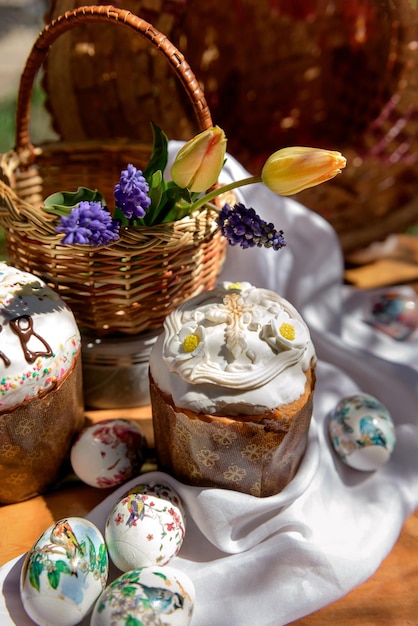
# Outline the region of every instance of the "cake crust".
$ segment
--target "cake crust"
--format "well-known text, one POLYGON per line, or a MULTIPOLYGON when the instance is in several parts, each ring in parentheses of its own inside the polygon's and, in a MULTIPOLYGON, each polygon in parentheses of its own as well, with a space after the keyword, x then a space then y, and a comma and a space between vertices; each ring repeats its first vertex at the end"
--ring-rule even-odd
POLYGON ((2 455, 0 470, 0 504, 8 504, 23 501, 41 493, 54 486, 69 467, 68 453, 75 435, 81 430, 85 422, 82 388, 82 375, 81 360, 78 355, 71 368, 57 384, 55 389, 16 408, 7 413, 3 412, 0 418, 0 440, 3 450, 7 450, 7 454, 2 455))

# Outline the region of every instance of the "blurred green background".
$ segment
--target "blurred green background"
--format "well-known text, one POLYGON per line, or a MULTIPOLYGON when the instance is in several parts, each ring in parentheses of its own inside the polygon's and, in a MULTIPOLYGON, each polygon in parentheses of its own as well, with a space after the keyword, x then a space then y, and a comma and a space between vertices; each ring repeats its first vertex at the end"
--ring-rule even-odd
MULTIPOLYGON (((45 100, 45 95, 38 80, 34 87, 30 121, 31 137, 32 141, 35 145, 50 138, 53 134, 50 125, 50 120, 44 106, 45 100)), ((2 98, 0 96, 0 153, 3 154, 13 148, 15 143, 15 122, 17 94, 9 94, 2 98)))
MULTIPOLYGON (((14 147, 14 142, 16 105, 20 76, 31 48, 39 32, 44 26, 44 15, 49 5, 49 0, 0 0, 0 153, 6 152, 14 147)), ((41 76, 39 76, 34 87, 32 106, 30 116, 30 129, 32 141, 36 144, 51 138, 50 119, 44 107, 45 98, 41 88, 41 76)))
MULTIPOLYGON (((44 25, 43 17, 49 5, 49 0, 0 0, 0 155, 14 148, 15 142, 15 126, 16 106, 20 77, 30 50, 38 34, 44 25)), ((32 105, 30 115, 30 127, 31 139, 35 145, 53 138, 54 134, 51 129, 50 119, 44 105, 45 97, 41 87, 41 76, 39 76, 34 86, 32 105)), ((4 233, 0 228, 0 257, 4 259, 4 233)))

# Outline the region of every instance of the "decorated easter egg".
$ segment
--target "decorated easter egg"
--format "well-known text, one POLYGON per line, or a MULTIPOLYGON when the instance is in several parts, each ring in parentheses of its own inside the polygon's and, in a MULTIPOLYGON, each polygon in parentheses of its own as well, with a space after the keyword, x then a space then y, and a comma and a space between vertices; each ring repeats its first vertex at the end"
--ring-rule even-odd
POLYGON ((157 484, 139 484, 132 489, 121 499, 117 502, 107 519, 105 530, 105 538, 110 557, 115 565, 123 572, 140 567, 152 565, 166 565, 176 556, 182 545, 185 533, 185 512, 179 496, 168 486, 157 484))
POLYGON ((190 578, 184 573, 172 567, 149 566, 135 569, 123 574, 109 585, 98 598, 93 610, 90 625, 95 626, 125 626, 129 624, 149 624, 173 626, 189 626, 192 617, 195 600, 195 593, 194 586, 190 578))
POLYGON ((355 469, 365 471, 371 471, 375 470, 388 461, 394 448, 396 440, 395 430, 391 415, 384 405, 377 399, 369 394, 358 393, 343 398, 337 405, 329 420, 329 433, 332 444, 337 454, 346 464, 355 469))
POLYGON ((20 594, 25 611, 34 622, 43 626, 72 626, 78 624, 91 609, 95 602, 106 586, 108 577, 108 556, 103 536, 96 526, 87 520, 77 517, 70 517, 58 521, 46 529, 27 554, 22 567, 20 585, 20 594))
POLYGON ((376 294, 371 298, 370 310, 366 320, 371 326, 397 340, 406 340, 416 330, 418 322, 418 308, 417 299, 415 293, 398 290, 391 290, 376 294))
POLYGON ((110 419, 97 422, 84 428, 78 436, 71 449, 70 457, 73 470, 82 481, 92 486, 101 488, 112 487, 119 485, 138 474, 145 459, 146 440, 134 422, 123 419, 110 419))

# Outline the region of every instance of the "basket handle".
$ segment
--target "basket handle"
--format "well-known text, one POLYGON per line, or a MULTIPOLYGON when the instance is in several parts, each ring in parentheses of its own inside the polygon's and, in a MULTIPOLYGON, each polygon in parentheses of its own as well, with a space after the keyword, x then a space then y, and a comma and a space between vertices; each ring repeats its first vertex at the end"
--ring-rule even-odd
POLYGON ((29 115, 32 91, 35 79, 47 55, 49 48, 60 35, 84 22, 112 22, 128 28, 139 34, 164 55, 174 70, 183 86, 191 102, 199 128, 204 130, 212 126, 211 115, 203 92, 183 54, 169 41, 167 37, 146 21, 126 10, 116 8, 112 6, 93 6, 81 7, 57 17, 40 32, 32 48, 21 76, 17 102, 16 119, 16 151, 25 154, 25 160, 32 161, 34 157, 34 148, 30 140, 29 131, 29 115))

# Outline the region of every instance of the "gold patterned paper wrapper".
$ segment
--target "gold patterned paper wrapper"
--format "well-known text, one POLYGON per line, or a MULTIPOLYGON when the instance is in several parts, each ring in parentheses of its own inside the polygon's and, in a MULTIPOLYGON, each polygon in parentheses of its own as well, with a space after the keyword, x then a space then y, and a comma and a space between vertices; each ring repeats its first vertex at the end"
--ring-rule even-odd
POLYGON ((295 475, 306 449, 313 404, 313 392, 307 393, 298 410, 287 419, 252 421, 202 415, 190 416, 172 406, 169 397, 160 391, 151 378, 150 387, 155 444, 159 468, 185 483, 198 486, 205 486, 229 489, 261 497, 271 496, 282 491, 295 475))
POLYGON ((82 372, 80 354, 75 358, 75 364, 55 388, 50 390, 42 397, 36 398, 12 411, 0 414, 0 504, 8 504, 23 501, 41 493, 53 486, 61 478, 68 459, 68 453, 75 434, 80 431, 85 422, 82 383, 82 372))

